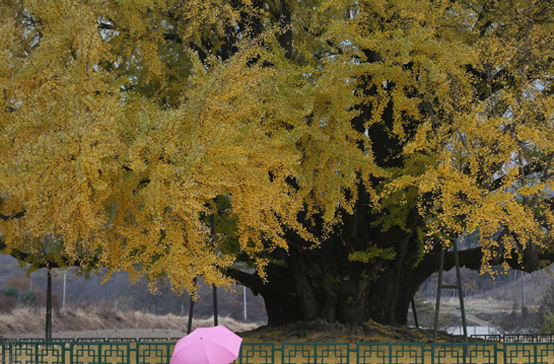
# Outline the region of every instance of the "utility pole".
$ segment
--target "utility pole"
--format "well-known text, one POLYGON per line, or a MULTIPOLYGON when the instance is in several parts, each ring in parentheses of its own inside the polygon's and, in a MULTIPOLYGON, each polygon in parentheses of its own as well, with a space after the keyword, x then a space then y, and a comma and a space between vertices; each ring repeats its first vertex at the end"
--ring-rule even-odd
POLYGON ((246 323, 247 319, 247 309, 246 292, 246 286, 243 286, 243 297, 244 315, 244 320, 246 323))
POLYGON ((52 338, 52 276, 51 269, 47 267, 47 283, 46 312, 45 335, 45 341, 50 342, 52 338))
MULTIPOLYGON (((188 324, 187 335, 191 333, 192 329, 192 324, 194 308, 194 300, 192 295, 191 294, 190 301, 189 316, 188 320, 188 324)), ((196 279, 196 276, 193 280, 194 286, 196 286, 197 277, 196 279)))
MULTIPOLYGON (((213 308, 214 322, 214 326, 218 326, 218 317, 217 296, 217 288, 214 283, 213 285, 212 283, 213 297, 213 308)), ((215 216, 213 213, 211 216, 211 225, 212 243, 215 247, 215 216)))
POLYGON ((63 280, 63 286, 62 303, 62 310, 66 309, 65 308, 66 289, 66 275, 67 271, 65 270, 64 269, 63 280))
POLYGON ((524 273, 523 271, 519 271, 521 272, 521 287, 522 305, 522 309, 526 306, 525 297, 524 280, 524 273))

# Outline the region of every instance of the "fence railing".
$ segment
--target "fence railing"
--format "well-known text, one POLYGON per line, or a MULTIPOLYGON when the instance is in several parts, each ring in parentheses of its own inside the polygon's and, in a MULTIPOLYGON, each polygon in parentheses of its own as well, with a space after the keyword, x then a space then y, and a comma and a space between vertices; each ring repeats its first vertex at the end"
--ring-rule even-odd
MULTIPOLYGON (((511 343, 517 343, 521 342, 530 343, 547 343, 554 342, 554 334, 475 334, 470 336, 470 338, 480 340, 487 341, 511 343)), ((54 338, 50 341, 58 343, 59 342, 68 343, 73 342, 77 343, 82 342, 124 343, 148 342, 171 341, 176 341, 180 339, 176 337, 137 338, 128 337, 124 338, 54 338)), ((21 338, 16 341, 31 342, 44 342, 44 338, 21 338)), ((12 341, 14 340, 0 337, 0 342, 5 341, 12 341)))
MULTIPOLYGON (((170 341, 177 342, 181 337, 178 338, 174 337, 163 337, 139 338, 126 337, 122 338, 52 338, 50 342, 55 343, 83 343, 87 342, 94 343, 122 343, 151 342, 170 341)), ((4 338, 0 338, 0 342, 21 342, 44 343, 46 339, 42 338, 24 338, 16 339, 4 338)))
MULTIPOLYGON (((509 364, 554 363, 554 343, 492 343, 444 343, 428 345, 421 343, 284 343, 280 344, 266 343, 242 343, 240 357, 233 363, 238 364, 445 364, 494 364, 498 363, 509 364)), ((169 364, 175 342, 138 342, 132 343, 78 342, 57 342, 45 343, 16 341, 12 342, 4 341, 0 346, 0 364, 94 364, 169 364)))
POLYGON ((506 334, 502 335, 498 334, 486 334, 482 335, 471 335, 471 338, 485 340, 489 341, 506 342, 506 343, 513 342, 534 342, 538 343, 549 342, 554 342, 554 334, 506 334))

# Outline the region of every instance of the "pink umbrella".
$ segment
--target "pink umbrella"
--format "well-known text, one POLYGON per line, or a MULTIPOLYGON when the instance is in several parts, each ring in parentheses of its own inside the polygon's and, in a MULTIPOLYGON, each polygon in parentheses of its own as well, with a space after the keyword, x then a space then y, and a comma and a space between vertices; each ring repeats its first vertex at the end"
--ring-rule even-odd
POLYGON ((199 328, 177 342, 171 359, 169 364, 228 364, 238 358, 242 339, 231 331, 223 326, 217 326, 206 328, 199 328))

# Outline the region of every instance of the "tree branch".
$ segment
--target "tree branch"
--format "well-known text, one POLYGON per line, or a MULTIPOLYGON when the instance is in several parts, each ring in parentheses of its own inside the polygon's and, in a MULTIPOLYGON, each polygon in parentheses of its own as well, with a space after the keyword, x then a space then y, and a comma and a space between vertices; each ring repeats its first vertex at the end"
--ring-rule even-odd
POLYGON ((3 219, 1 220, 6 221, 22 217, 26 214, 26 212, 25 210, 11 215, 6 215, 0 214, 0 219, 3 219))

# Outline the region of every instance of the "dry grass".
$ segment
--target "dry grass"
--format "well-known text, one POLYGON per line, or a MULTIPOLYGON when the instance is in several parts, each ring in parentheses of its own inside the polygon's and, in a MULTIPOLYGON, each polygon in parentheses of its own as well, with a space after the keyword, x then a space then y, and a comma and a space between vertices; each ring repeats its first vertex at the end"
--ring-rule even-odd
MULTIPOLYGON (((116 310, 112 305, 99 307, 85 306, 83 307, 55 311, 52 321, 53 327, 53 338, 103 338, 107 337, 122 338, 178 338, 186 335, 189 317, 170 314, 161 316, 148 313, 116 310)), ((240 332, 245 341, 254 342, 366 342, 418 342, 429 343, 433 340, 431 331, 381 325, 371 321, 367 322, 363 327, 355 328, 337 323, 330 324, 320 320, 309 323, 297 323, 277 328, 263 327, 258 323, 242 323, 226 317, 220 317, 218 323, 235 332, 240 332)), ((45 330, 45 309, 16 308, 11 315, 0 314, 0 335, 6 338, 43 338, 45 330)), ((194 318, 192 328, 213 326, 213 318, 194 318)), ((460 337, 455 337, 440 333, 439 340, 443 342, 452 342, 459 341, 460 337)))
MULTIPOLYGON (((97 307, 86 306, 55 311, 52 320, 53 338, 94 337, 157 337, 176 338, 186 335, 188 324, 188 317, 170 314, 161 316, 143 312, 119 311, 111 307, 97 307)), ((0 337, 11 338, 22 338, 43 337, 45 330, 45 309, 23 308, 17 308, 10 314, 0 314, 0 337)), ((242 323, 227 317, 220 317, 217 323, 237 332, 252 330, 260 326, 260 323, 242 323)), ((213 318, 193 318, 193 328, 213 326, 213 318)))

